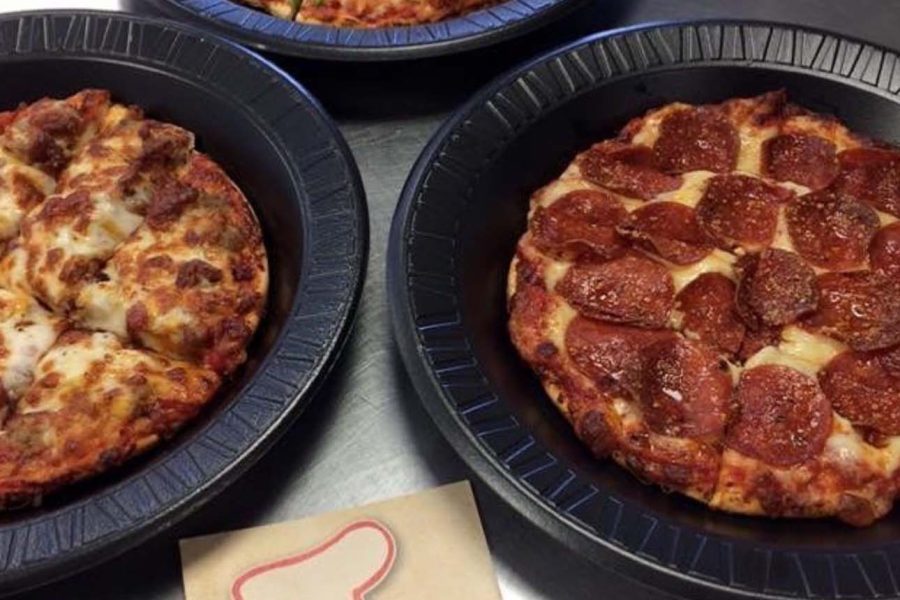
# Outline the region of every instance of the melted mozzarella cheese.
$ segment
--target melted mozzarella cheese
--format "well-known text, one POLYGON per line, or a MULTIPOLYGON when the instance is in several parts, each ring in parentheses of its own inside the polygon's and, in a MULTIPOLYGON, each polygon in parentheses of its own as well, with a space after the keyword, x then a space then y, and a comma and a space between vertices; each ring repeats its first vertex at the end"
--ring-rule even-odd
POLYGON ((683 182, 679 189, 660 195, 658 200, 677 202, 693 208, 697 205, 703 196, 706 190, 708 180, 717 174, 709 171, 694 171, 683 174, 682 178, 683 182))
POLYGON ((773 346, 766 347, 755 354, 746 361, 744 368, 748 369, 765 364, 774 364, 787 366, 806 374, 815 377, 818 371, 839 354, 845 350, 846 346, 828 337, 809 332, 795 326, 791 325, 782 330, 782 339, 777 347, 773 346))
POLYGON ((79 294, 76 304, 77 308, 74 320, 84 327, 94 330, 110 331, 123 338, 127 338, 126 313, 127 308, 119 288, 110 280, 86 285, 79 294))
POLYGON ((59 320, 27 296, 0 290, 0 337, 4 351, 0 361, 0 378, 8 395, 13 398, 19 397, 32 382, 36 365, 55 341, 61 326, 59 320))
POLYGON ((25 192, 17 182, 24 182, 28 184, 45 197, 53 193, 57 184, 54 179, 36 168, 20 163, 9 153, 0 149, 0 197, 0 240, 7 240, 15 237, 19 230, 19 225, 27 210, 27 206, 23 206, 24 198, 19 197, 25 192))
POLYGON ((786 250, 792 252, 796 251, 787 227, 786 212, 784 207, 780 207, 778 214, 778 217, 775 235, 771 247, 773 248, 786 250))
POLYGON ((733 265, 738 258, 729 253, 722 250, 716 249, 712 253, 702 260, 692 264, 684 266, 673 266, 670 269, 675 287, 676 293, 680 291, 696 278, 705 273, 720 273, 730 278, 734 278, 733 269, 733 265))
POLYGON ((879 218, 881 226, 885 226, 898 221, 898 218, 894 216, 884 212, 875 210, 876 213, 879 218))
POLYGON ((546 288, 549 290, 554 290, 557 284, 565 275, 572 263, 561 261, 549 261, 544 270, 544 277, 546 288))
POLYGON ((763 146, 767 140, 777 135, 778 131, 778 127, 769 127, 765 128, 757 127, 739 127, 740 147, 736 167, 736 171, 758 176, 761 172, 763 146))
POLYGON ((550 315, 547 324, 548 340, 554 344, 557 348, 565 348, 565 334, 571 321, 578 316, 577 311, 564 302, 559 302, 557 306, 550 315))

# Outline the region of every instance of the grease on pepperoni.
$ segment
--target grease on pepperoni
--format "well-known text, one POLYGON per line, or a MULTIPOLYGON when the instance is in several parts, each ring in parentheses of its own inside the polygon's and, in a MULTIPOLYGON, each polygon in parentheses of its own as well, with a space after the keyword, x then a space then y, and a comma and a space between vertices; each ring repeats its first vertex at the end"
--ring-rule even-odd
POLYGON ((544 252, 568 260, 590 259, 607 260, 620 256, 625 252, 626 242, 616 233, 616 226, 626 218, 627 212, 621 201, 610 194, 597 190, 578 190, 567 193, 548 207, 539 207, 534 214, 531 229, 535 245, 544 252))
POLYGON ((736 297, 738 313, 752 329, 759 329, 763 327, 785 325, 815 310, 818 304, 819 296, 815 271, 797 255, 789 251, 769 248, 758 254, 746 255, 737 262, 736 269, 739 279, 736 297))
POLYGON ((578 158, 578 163, 582 176, 593 183, 628 196, 644 199, 651 199, 662 193, 679 189, 682 178, 664 173, 658 167, 653 150, 645 146, 628 144, 617 141, 605 141, 595 145, 578 158))
POLYGON ((682 313, 682 325, 686 335, 694 336, 728 355, 734 355, 738 353, 742 345, 745 334, 745 327, 738 317, 735 307, 735 284, 727 277, 719 273, 704 273, 689 283, 676 297, 676 310, 682 313))
POLYGON ((820 296, 819 309, 805 320, 805 325, 846 343, 856 350, 872 350, 888 348, 900 343, 900 282, 877 272, 867 271, 824 273, 818 277, 820 296))
POLYGON ((776 180, 793 182, 814 189, 826 187, 838 175, 839 169, 835 146, 832 142, 817 136, 800 134, 783 134, 770 139, 764 143, 762 165, 763 174, 776 180))
POLYGON ((642 356, 645 349, 656 342, 675 337, 673 332, 666 330, 649 330, 602 322, 582 317, 575 317, 566 329, 565 342, 567 352, 580 371, 591 379, 600 390, 619 393, 635 393, 639 385, 642 365, 642 356))
POLYGON ((795 249, 802 256, 816 266, 833 270, 849 269, 862 265, 868 259, 868 247, 880 224, 877 214, 868 206, 832 189, 826 189, 801 196, 786 208, 787 228, 795 249))
POLYGON ((654 153, 658 164, 665 170, 677 173, 700 170, 707 170, 721 173, 731 171, 736 165, 740 142, 737 130, 720 111, 710 107, 690 107, 677 110, 664 117, 661 123, 659 136, 654 146, 654 153))
POLYGON ((791 199, 792 195, 790 191, 749 176, 733 174, 717 176, 709 180, 707 187, 696 208, 697 217, 701 227, 718 245, 726 249, 741 246, 750 249, 756 249, 771 245, 777 228, 779 205, 791 199))
POLYGON ((676 336, 656 343, 646 349, 640 398, 643 415, 650 429, 659 434, 678 437, 699 438, 709 441, 721 439, 725 426, 731 394, 731 378, 726 365, 712 349, 701 342, 693 341, 676 336))
POLYGON ((649 203, 630 213, 618 229, 620 234, 632 240, 639 246, 675 264, 684 265, 695 263, 706 257, 713 249, 708 239, 700 229, 693 209, 680 203, 666 202, 649 203))
POLYGON ((665 327, 674 299, 674 284, 669 271, 661 265, 649 259, 638 256, 627 255, 603 264, 574 264, 556 286, 555 290, 583 315, 593 318, 650 328, 665 327))
POLYGON ((883 148, 856 148, 843 151, 838 156, 840 164, 840 174, 834 186, 842 192, 867 203, 880 210, 900 218, 900 151, 883 148))
POLYGON ((895 279, 900 278, 900 222, 895 222, 880 229, 873 239, 869 249, 870 258, 872 269, 883 273, 895 279))
POLYGON ((726 437, 726 445, 745 455, 778 467, 789 467, 816 456, 824 447, 832 426, 832 412, 828 400, 815 380, 793 369, 780 365, 762 365, 743 372, 735 392, 736 416, 729 426, 726 437))
POLYGON ((882 434, 893 435, 900 435, 900 380, 893 376, 883 365, 875 353, 845 352, 831 360, 818 375, 820 384, 836 412, 856 425, 872 429, 882 434))

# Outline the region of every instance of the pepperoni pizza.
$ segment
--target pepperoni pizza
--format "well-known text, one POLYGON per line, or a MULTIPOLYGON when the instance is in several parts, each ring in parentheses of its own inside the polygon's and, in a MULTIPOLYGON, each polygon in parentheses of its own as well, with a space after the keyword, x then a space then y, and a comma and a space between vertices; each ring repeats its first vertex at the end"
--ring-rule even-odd
POLYGON ((788 102, 782 91, 713 105, 669 104, 629 122, 615 139, 600 142, 577 156, 561 177, 532 195, 528 224, 511 265, 508 290, 511 338, 579 437, 598 458, 610 457, 642 479, 725 511, 781 517, 835 517, 858 526, 868 524, 889 512, 900 483, 900 150, 853 133, 834 118, 816 114, 788 102))
POLYGON ((32 502, 50 490, 110 468, 151 447, 191 419, 209 402, 222 380, 246 359, 245 348, 259 321, 267 289, 267 261, 259 226, 246 199, 217 164, 194 149, 194 135, 179 127, 146 118, 140 109, 113 103, 106 91, 86 90, 64 100, 46 99, 0 114, 0 507, 32 502))

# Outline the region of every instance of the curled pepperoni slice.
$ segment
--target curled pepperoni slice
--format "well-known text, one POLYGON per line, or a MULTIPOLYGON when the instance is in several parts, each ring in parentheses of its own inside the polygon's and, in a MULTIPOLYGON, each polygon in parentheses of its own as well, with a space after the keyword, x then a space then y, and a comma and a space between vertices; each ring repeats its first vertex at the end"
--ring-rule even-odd
POLYGON ((535 245, 544 252, 568 260, 590 259, 607 260, 622 255, 626 249, 626 242, 617 234, 615 227, 627 217, 627 211, 619 200, 606 192, 595 190, 578 190, 568 193, 549 206, 538 208, 533 218, 531 229, 535 245))
POLYGON ((710 345, 729 355, 736 355, 741 348, 745 332, 745 327, 738 317, 735 308, 735 284, 727 277, 718 273, 704 273, 689 283, 676 297, 676 309, 682 313, 682 324, 686 335, 695 336, 710 345))
POLYGON ((630 213, 618 230, 620 234, 634 241, 640 246, 675 264, 682 265, 695 263, 706 257, 712 250, 709 240, 699 228, 694 210, 687 206, 673 202, 654 202, 645 205, 630 213))
POLYGON ((865 202, 882 211, 900 217, 900 151, 876 148, 859 148, 842 151, 838 156, 840 164, 840 174, 834 186, 840 191, 865 202))
POLYGON ((763 149, 763 173, 767 176, 780 181, 790 181, 814 189, 825 188, 838 174, 839 168, 835 145, 831 142, 820 137, 800 134, 785 134, 766 140, 763 149))
POLYGON ((895 222, 880 229, 873 239, 869 249, 870 260, 872 268, 896 279, 900 277, 900 222, 895 222))
POLYGON ((735 128, 720 111, 707 107, 692 107, 678 110, 664 117, 661 123, 659 136, 654 146, 654 152, 658 164, 665 170, 677 173, 700 170, 707 170, 717 172, 729 172, 735 167, 740 144, 739 136, 735 128))
POLYGON ((900 380, 890 374, 873 353, 845 352, 831 360, 819 374, 820 385, 836 411, 855 425, 866 427, 884 434, 893 435, 900 434, 900 380))
POLYGON ((567 352, 579 370, 591 379, 600 390, 623 393, 637 390, 640 380, 643 353, 646 348, 658 341, 675 337, 674 333, 668 330, 649 330, 601 322, 581 317, 575 317, 566 329, 565 342, 567 352))
POLYGON ((593 318, 651 328, 657 328, 665 325, 674 301, 674 286, 671 275, 663 266, 647 258, 628 255, 603 264, 577 264, 571 267, 556 286, 555 290, 583 315, 593 318))
POLYGON ((819 297, 815 271, 795 253, 779 249, 765 249, 761 253, 743 256, 736 265, 739 281, 736 298, 738 313, 753 330, 766 326, 776 326, 790 323, 800 316, 813 312, 817 306, 819 297))
POLYGON ((856 350, 873 350, 887 348, 900 343, 900 282, 877 272, 863 271, 841 273, 828 273, 818 276, 820 299, 818 310, 805 320, 805 324, 846 343, 856 350))
POLYGON ((654 344, 646 350, 640 398, 644 417, 650 429, 663 435, 679 437, 700 438, 710 441, 721 439, 725 426, 731 394, 731 378, 726 365, 712 349, 702 343, 674 337, 654 344))
POLYGON ((787 230, 798 253, 816 266, 836 270, 848 269, 859 266, 866 261, 869 245, 880 224, 877 214, 868 206, 830 189, 805 194, 786 207, 787 230))
POLYGON ((604 141, 592 147, 579 158, 579 166, 583 177, 596 184, 626 195, 643 199, 651 199, 659 194, 677 189, 681 186, 681 178, 664 173, 658 168, 653 151, 649 147, 622 143, 617 141, 604 141))
POLYGON ((828 401, 815 380, 791 368, 780 365, 763 365, 747 370, 741 375, 735 395, 737 415, 730 425, 726 435, 726 445, 748 456, 778 467, 787 467, 805 461, 821 452, 830 433, 832 424, 832 412, 828 401))
POLYGON ((696 209, 698 220, 702 229, 722 247, 728 249, 738 245, 753 249, 767 246, 772 243, 776 230, 780 204, 789 200, 792 196, 790 191, 764 182, 756 178, 743 175, 721 175, 711 179, 696 209))

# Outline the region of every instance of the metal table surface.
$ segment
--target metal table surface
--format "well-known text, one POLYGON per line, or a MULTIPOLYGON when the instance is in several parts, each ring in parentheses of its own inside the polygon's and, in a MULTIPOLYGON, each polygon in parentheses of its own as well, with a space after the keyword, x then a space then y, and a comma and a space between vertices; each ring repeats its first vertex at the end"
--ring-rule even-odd
MULTIPOLYGON (((379 500, 462 479, 472 478, 504 598, 508 600, 543 598, 671 598, 572 555, 515 514, 469 472, 426 415, 404 371, 392 338, 385 284, 385 260, 388 232, 396 201, 407 174, 424 144, 449 113, 482 84, 511 66, 550 47, 591 32, 643 22, 716 17, 771 19, 823 27, 889 46, 900 47, 900 0, 594 0, 593 4, 550 27, 513 42, 461 56, 399 64, 336 65, 295 60, 276 60, 316 95, 336 119, 357 160, 367 189, 371 228, 371 246, 367 280, 355 328, 344 354, 310 409, 263 459, 234 485, 184 521, 140 547, 88 571, 21 596, 27 600, 94 599, 174 600, 182 596, 177 540, 183 537, 272 523, 379 500)), ((1 0, 0 10, 64 7, 121 8, 123 0, 1 0)))

